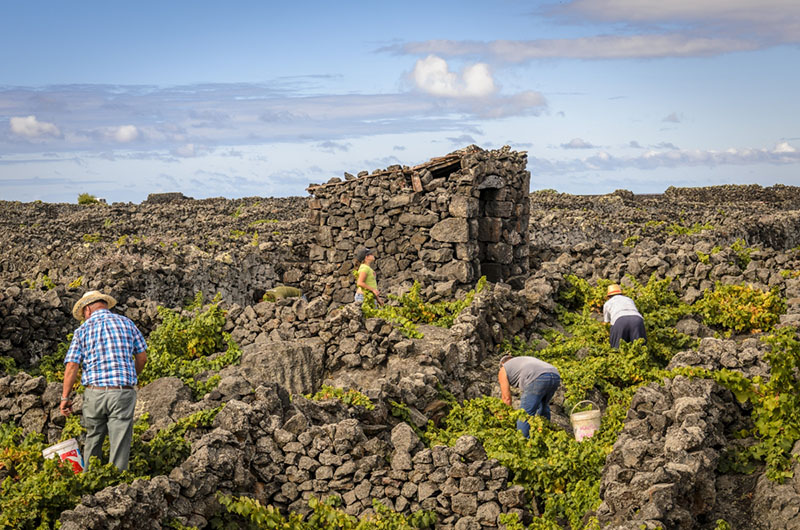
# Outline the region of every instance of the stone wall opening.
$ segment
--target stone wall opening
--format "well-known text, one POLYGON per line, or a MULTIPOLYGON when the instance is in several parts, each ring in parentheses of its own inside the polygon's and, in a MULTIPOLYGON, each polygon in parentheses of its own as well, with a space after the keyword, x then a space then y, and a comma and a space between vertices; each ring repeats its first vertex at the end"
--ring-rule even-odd
MULTIPOLYGON (((497 211, 497 204, 501 189, 496 187, 486 187, 480 190, 478 227, 479 261, 480 276, 485 276, 489 282, 498 282, 503 280, 504 273, 502 264, 497 262, 498 254, 495 247, 500 241, 502 226, 500 219, 491 215, 497 211)), ((494 181, 491 185, 497 185, 494 181)))

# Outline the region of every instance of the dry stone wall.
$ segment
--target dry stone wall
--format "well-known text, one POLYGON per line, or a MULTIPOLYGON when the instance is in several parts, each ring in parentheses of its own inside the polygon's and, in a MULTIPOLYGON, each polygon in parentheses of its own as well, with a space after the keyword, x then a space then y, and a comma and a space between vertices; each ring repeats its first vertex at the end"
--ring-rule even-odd
POLYGON ((439 528, 478 529, 482 527, 497 527, 501 513, 515 513, 527 519, 524 488, 508 485, 509 471, 489 458, 476 438, 464 436, 452 447, 425 448, 413 430, 403 422, 389 428, 386 404, 379 403, 377 414, 346 407, 337 402, 314 403, 296 395, 290 403, 288 394, 275 384, 256 388, 251 403, 230 400, 214 421, 214 429, 192 445, 192 456, 166 476, 124 484, 84 498, 79 506, 61 515, 62 529, 161 528, 164 521, 173 520, 202 528, 222 510, 216 498, 216 493, 245 494, 289 512, 307 513, 309 497, 340 496, 346 513, 361 516, 372 512, 372 498, 397 511, 434 510, 439 518, 439 528))
POLYGON ((353 294, 353 256, 356 248, 363 246, 376 250, 380 280, 387 286, 414 279, 436 282, 444 293, 470 287, 484 274, 490 280, 521 285, 528 272, 529 173, 526 169, 526 155, 508 149, 488 151, 473 146, 412 168, 397 166, 343 181, 337 178, 325 185, 308 187, 311 194, 309 222, 317 230, 316 241, 309 249, 310 274, 317 278, 317 285, 324 286, 322 292, 338 302, 351 301, 353 294))

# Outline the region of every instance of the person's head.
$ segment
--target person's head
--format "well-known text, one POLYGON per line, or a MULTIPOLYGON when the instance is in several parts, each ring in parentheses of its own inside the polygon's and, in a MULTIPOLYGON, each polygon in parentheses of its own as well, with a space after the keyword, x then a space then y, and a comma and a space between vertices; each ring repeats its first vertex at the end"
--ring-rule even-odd
POLYGON ((621 287, 617 284, 612 284, 608 286, 607 294, 607 298, 610 298, 616 295, 621 295, 622 293, 621 287))
POLYGON ((355 254, 355 258, 358 263, 365 263, 370 264, 375 258, 373 249, 362 247, 357 250, 355 254))
POLYGON ((114 298, 99 291, 88 291, 74 304, 72 312, 73 316, 78 320, 86 320, 95 311, 102 309, 108 309, 112 308, 117 304, 114 298))
POLYGON ((504 355, 500 360, 500 365, 501 367, 508 361, 514 358, 514 356, 510 355, 504 355))

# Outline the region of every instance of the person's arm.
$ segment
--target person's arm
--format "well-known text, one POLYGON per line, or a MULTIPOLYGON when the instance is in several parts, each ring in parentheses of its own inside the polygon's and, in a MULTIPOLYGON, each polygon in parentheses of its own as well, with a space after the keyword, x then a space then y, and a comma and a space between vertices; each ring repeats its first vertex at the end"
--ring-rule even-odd
POLYGON ((66 362, 62 391, 62 395, 59 409, 63 416, 69 416, 72 412, 71 408, 72 404, 72 400, 70 398, 70 394, 76 381, 79 368, 79 364, 72 362, 66 362))
POLYGON ((505 369, 501 367, 498 374, 498 379, 500 387, 501 394, 501 398, 504 403, 510 406, 512 405, 511 397, 511 393, 510 386, 505 369))
POLYGON ((147 354, 146 350, 134 355, 135 368, 137 376, 141 374, 144 368, 147 361, 147 354))

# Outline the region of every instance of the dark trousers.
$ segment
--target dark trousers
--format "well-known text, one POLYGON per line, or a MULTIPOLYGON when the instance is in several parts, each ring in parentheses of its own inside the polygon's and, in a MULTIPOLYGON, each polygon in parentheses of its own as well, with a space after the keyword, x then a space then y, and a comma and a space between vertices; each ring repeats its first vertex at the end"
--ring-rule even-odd
POLYGON ((611 327, 610 332, 610 343, 611 347, 617 349, 621 340, 631 343, 637 339, 642 338, 646 341, 646 333, 643 318, 635 315, 619 317, 611 327))

